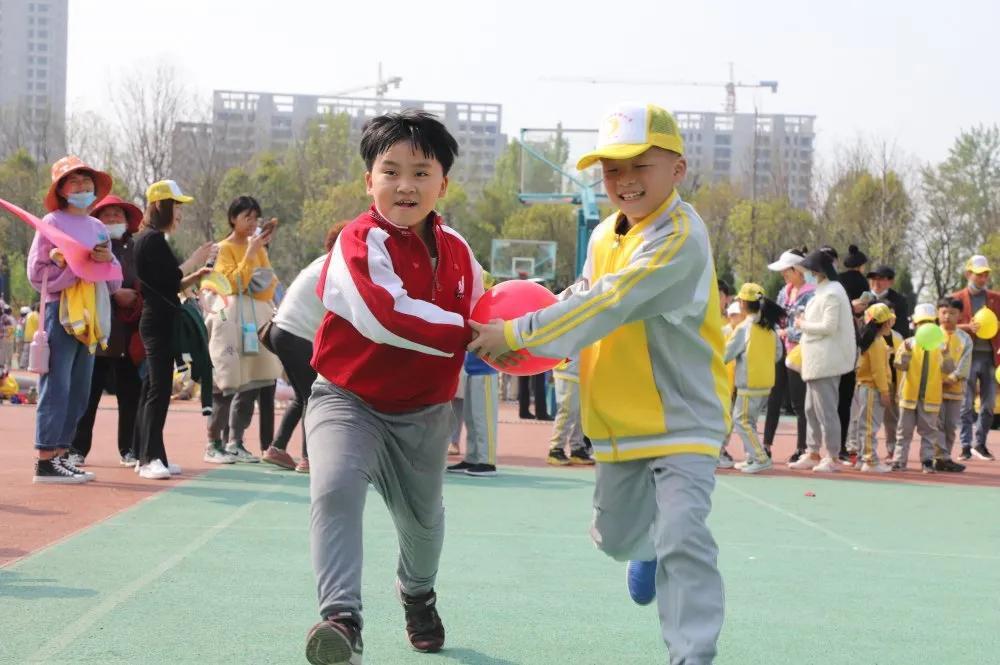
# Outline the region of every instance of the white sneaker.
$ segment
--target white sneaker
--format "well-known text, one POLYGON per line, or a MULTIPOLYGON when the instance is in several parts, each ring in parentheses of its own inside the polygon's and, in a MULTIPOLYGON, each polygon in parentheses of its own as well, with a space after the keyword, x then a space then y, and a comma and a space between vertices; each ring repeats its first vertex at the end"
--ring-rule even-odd
POLYGON ((85 457, 77 453, 69 453, 67 457, 70 465, 81 468, 85 466, 85 457))
POLYGON ((211 446, 206 448, 203 458, 203 461, 207 463, 218 464, 234 464, 236 460, 234 457, 217 448, 211 446))
POLYGON ((729 469, 734 467, 734 462, 727 452, 723 451, 720 455, 717 464, 717 468, 724 469, 729 469))
POLYGON ((171 476, 169 469, 158 459, 154 459, 149 463, 141 467, 139 471, 139 477, 147 479, 169 479, 171 476))
POLYGON ((120 458, 120 466, 125 467, 134 467, 137 460, 132 454, 131 452, 127 452, 125 455, 120 458))
POLYGON ((861 465, 860 471, 866 473, 888 473, 892 471, 892 466, 879 462, 872 464, 866 462, 861 465))
POLYGON ((225 449, 225 453, 231 457, 237 462, 242 463, 259 463, 260 459, 251 453, 242 445, 238 443, 229 443, 225 449))
POLYGON ((815 473, 832 473, 840 471, 836 460, 829 457, 825 457, 811 469, 815 473))
POLYGON ((787 464, 788 468, 796 470, 810 470, 817 466, 821 461, 812 457, 810 453, 804 452, 797 461, 787 464))
POLYGON ((753 474, 759 473, 773 468, 773 461, 769 458, 767 458, 763 461, 751 460, 745 463, 744 466, 740 469, 742 473, 753 474))
POLYGON ((173 463, 169 463, 167 467, 169 472, 171 476, 182 475, 182 468, 178 465, 173 463))

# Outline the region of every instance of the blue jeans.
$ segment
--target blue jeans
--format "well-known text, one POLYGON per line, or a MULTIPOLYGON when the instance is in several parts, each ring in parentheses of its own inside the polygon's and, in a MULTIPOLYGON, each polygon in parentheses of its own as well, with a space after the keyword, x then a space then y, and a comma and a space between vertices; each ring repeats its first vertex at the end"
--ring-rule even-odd
POLYGON ((992 425, 993 412, 996 395, 996 380, 994 376, 995 367, 992 352, 974 352, 962 406, 960 442, 963 448, 985 446, 987 435, 992 425), (978 383, 980 402, 980 413, 975 413, 974 402, 978 383), (975 441, 973 444, 973 434, 975 424, 975 441))
POLYGON ((39 399, 36 414, 35 448, 41 450, 68 449, 74 437, 77 424, 87 407, 94 364, 94 357, 84 345, 66 331, 59 322, 59 302, 46 304, 44 322, 50 351, 49 371, 40 378, 39 399))

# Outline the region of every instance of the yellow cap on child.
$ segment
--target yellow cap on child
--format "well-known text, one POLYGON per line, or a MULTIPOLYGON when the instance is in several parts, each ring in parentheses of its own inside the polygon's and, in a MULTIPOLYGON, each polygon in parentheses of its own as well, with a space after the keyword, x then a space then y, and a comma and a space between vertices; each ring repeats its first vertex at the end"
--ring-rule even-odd
POLYGON ((883 303, 877 303, 865 309, 865 321, 873 321, 878 324, 883 324, 894 318, 894 314, 890 307, 883 303))
POLYGON ((650 148, 656 146, 683 155, 684 151, 683 139, 679 133, 676 122, 670 113, 661 107, 649 104, 622 103, 615 107, 603 118, 598 133, 597 148, 579 158, 577 165, 578 170, 585 170, 602 158, 613 159, 628 159, 638 156, 650 148))
POLYGON ((764 289, 759 285, 755 283, 744 283, 741 287, 737 295, 737 299, 748 302, 755 302, 761 300, 765 295, 764 289))

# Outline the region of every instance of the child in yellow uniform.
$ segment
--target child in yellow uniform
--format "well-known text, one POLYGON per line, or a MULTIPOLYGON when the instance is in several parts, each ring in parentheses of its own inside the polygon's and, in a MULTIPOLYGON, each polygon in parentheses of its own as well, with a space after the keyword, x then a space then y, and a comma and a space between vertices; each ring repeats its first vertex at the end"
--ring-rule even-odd
POLYGON ((866 309, 864 315, 865 323, 860 335, 859 346, 860 355, 856 371, 856 386, 852 406, 852 414, 847 443, 848 450, 858 453, 858 466, 863 473, 885 473, 891 471, 891 466, 879 462, 877 454, 877 436, 885 409, 893 400, 890 377, 889 350, 884 338, 891 330, 895 320, 892 310, 885 303, 878 303, 866 309))
POLYGON ((955 369, 944 378, 939 425, 941 433, 941 450, 948 455, 947 459, 935 459, 935 470, 947 472, 961 472, 965 470, 965 465, 952 461, 950 457, 960 424, 962 404, 966 387, 971 370, 974 343, 971 337, 957 326, 963 307, 962 300, 946 297, 938 301, 938 319, 947 336, 947 354, 955 364, 955 369))
MULTIPOLYGON (((941 447, 938 421, 943 389, 943 377, 954 371, 954 361, 939 348, 928 351, 916 343, 916 336, 907 339, 895 362, 897 367, 901 370, 899 394, 900 416, 899 431, 893 456, 892 470, 906 470, 910 442, 915 428, 921 436, 920 460, 922 473, 935 473, 934 458, 947 458, 941 447)), ((923 326, 936 323, 936 310, 933 304, 924 303, 915 308, 912 320, 918 330, 923 326)))
POLYGON ((582 157, 577 165, 582 171, 600 160, 607 197, 619 209, 597 226, 590 239, 582 277, 557 303, 511 321, 469 322, 476 334, 468 349, 504 364, 517 362, 512 350, 523 349, 543 357, 566 358, 580 352, 580 386, 583 429, 592 442, 597 463, 592 536, 598 547, 616 560, 629 561, 627 580, 630 596, 641 605, 657 600, 662 634, 673 664, 706 665, 713 662, 724 615, 723 585, 717 564, 717 546, 707 525, 719 449, 729 430, 730 387, 723 360, 724 344, 719 294, 707 229, 695 211, 675 190, 686 174, 683 143, 673 116, 658 106, 620 105, 601 122, 597 150, 582 157))
POLYGON ((759 415, 766 406, 768 397, 775 382, 775 367, 777 359, 781 357, 781 342, 774 328, 784 313, 783 309, 765 297, 762 286, 752 283, 746 283, 739 289, 736 302, 740 306, 744 319, 735 329, 727 341, 724 359, 727 363, 735 363, 733 378, 736 394, 732 416, 733 430, 743 441, 745 452, 745 460, 734 465, 744 473, 757 473, 772 468, 771 458, 762 445, 756 429, 759 415))

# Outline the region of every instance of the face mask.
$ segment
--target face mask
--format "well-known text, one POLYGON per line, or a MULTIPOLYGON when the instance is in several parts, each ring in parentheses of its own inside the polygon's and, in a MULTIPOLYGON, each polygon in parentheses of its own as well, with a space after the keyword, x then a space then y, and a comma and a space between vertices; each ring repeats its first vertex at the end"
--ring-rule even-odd
POLYGON ((984 289, 982 289, 977 286, 971 281, 968 282, 968 287, 970 291, 974 293, 978 293, 982 291, 984 289))
POLYGON ((817 279, 814 273, 810 272, 806 272, 804 275, 804 280, 806 284, 815 285, 817 284, 817 279))
POLYGON ((106 226, 107 230, 110 235, 111 239, 121 239, 124 235, 127 229, 127 224, 112 224, 106 226))
POLYGON ((66 197, 69 204, 80 209, 87 209, 96 199, 94 192, 80 192, 78 193, 71 194, 66 197))

